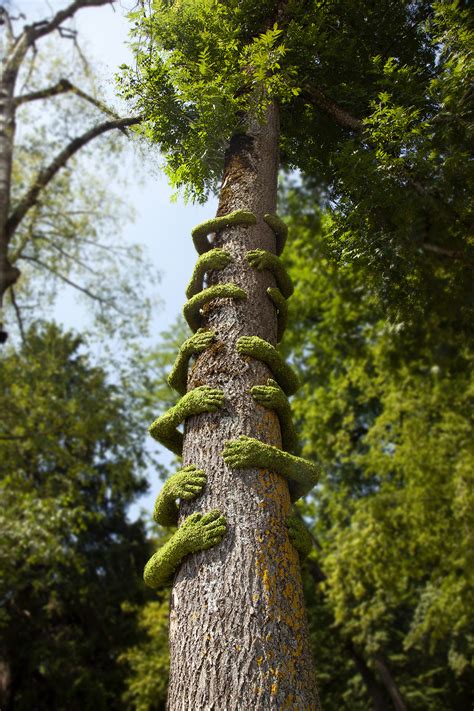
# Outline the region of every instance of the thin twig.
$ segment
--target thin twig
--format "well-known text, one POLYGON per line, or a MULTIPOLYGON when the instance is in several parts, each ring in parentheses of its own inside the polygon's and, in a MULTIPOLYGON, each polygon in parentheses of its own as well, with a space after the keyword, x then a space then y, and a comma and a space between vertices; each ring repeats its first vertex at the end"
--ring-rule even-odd
POLYGON ((15 292, 12 286, 10 289, 10 296, 11 302, 15 311, 16 316, 19 328, 21 340, 24 345, 26 342, 25 332, 23 322, 21 315, 20 309, 16 300, 15 292))
POLYGON ((113 307, 115 310, 120 312, 118 308, 114 305, 113 299, 105 299, 92 292, 88 289, 76 283, 47 264, 35 257, 28 256, 24 255, 22 259, 35 263, 50 272, 70 286, 80 291, 92 299, 100 303, 113 307))

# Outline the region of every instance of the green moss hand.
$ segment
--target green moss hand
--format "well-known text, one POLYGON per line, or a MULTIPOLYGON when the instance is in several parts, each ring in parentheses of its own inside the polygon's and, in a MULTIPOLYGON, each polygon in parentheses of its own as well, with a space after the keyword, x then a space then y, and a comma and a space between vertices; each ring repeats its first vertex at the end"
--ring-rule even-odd
POLYGON ((260 249, 256 249, 246 253, 245 257, 250 266, 259 271, 269 270, 274 276, 278 287, 284 298, 288 298, 293 294, 294 288, 290 277, 280 258, 268 251, 260 249))
POLYGON ((207 288, 197 294, 187 301, 183 308, 183 314, 192 331, 196 331, 201 325, 201 318, 200 309, 207 303, 218 298, 224 298, 245 299, 247 296, 244 290, 234 284, 218 284, 207 288))
POLYGON ((158 441, 180 457, 182 453, 183 435, 176 428, 188 417, 206 412, 215 412, 222 406, 224 399, 224 394, 222 390, 209 387, 205 385, 193 389, 184 395, 175 406, 171 408, 163 415, 154 421, 149 428, 150 434, 158 441))
POLYGON ((270 226, 273 231, 275 235, 276 241, 276 252, 278 256, 282 253, 286 243, 288 232, 288 228, 281 218, 276 215, 270 214, 264 214, 264 221, 270 226))
POLYGON ((168 384, 179 393, 183 396, 186 392, 187 386, 187 373, 189 361, 193 355, 197 355, 207 349, 215 340, 215 333, 206 329, 199 329, 196 333, 185 341, 182 345, 179 351, 176 359, 168 378, 168 384))
POLYGON ((286 523, 288 531, 289 540, 296 549, 302 559, 307 557, 311 551, 313 546, 313 541, 310 533, 305 524, 297 514, 293 512, 287 518, 286 523))
POLYGON ((215 248, 201 255, 196 264, 190 281, 186 290, 186 295, 188 300, 203 290, 203 282, 205 274, 212 270, 220 270, 227 266, 232 260, 230 253, 219 248, 215 248))
MULTIPOLYGON (((192 236, 194 245, 198 253, 202 254, 212 249, 213 245, 207 239, 208 235, 215 233, 227 227, 234 225, 248 226, 256 224, 257 220, 256 216, 250 212, 241 210, 237 210, 222 216, 211 219, 197 225, 192 231, 192 236)), ((265 214, 263 219, 274 232, 276 241, 276 251, 277 255, 281 254, 285 245, 288 233, 288 227, 277 215, 271 214, 265 214)))
POLYGON ((238 439, 225 442, 222 454, 225 462, 231 469, 243 469, 252 468, 265 469, 278 474, 287 479, 291 498, 294 501, 308 493, 318 481, 319 475, 319 469, 314 463, 283 451, 271 445, 264 443, 259 440, 242 435, 238 439))
POLYGON ((144 581, 149 587, 156 588, 169 584, 176 569, 186 555, 211 548, 221 542, 226 530, 226 520, 216 509, 206 514, 195 513, 186 518, 176 532, 150 559, 147 563, 144 570, 144 581))
POLYGON ((250 212, 241 210, 237 210, 222 216, 211 219, 199 224, 192 231, 192 236, 194 245, 198 253, 202 254, 212 249, 213 245, 207 240, 207 236, 217 232, 227 227, 234 225, 248 226, 256 224, 257 220, 254 214, 250 212))
POLYGON ((188 465, 175 473, 165 482, 159 495, 156 500, 153 515, 154 520, 162 526, 174 526, 177 524, 179 511, 178 509, 177 500, 182 500, 189 501, 199 496, 202 492, 207 480, 203 470, 198 469, 195 465, 188 465))
POLYGON ((268 342, 256 336, 243 336, 237 340, 237 350, 241 355, 250 356, 265 363, 271 371, 275 379, 286 394, 291 395, 295 393, 299 386, 299 381, 297 376, 291 368, 286 363, 278 351, 268 342))
POLYGON ((285 394, 276 381, 272 379, 267 379, 267 385, 258 385, 251 388, 251 393, 254 399, 264 407, 275 411, 279 419, 282 439, 282 445, 284 449, 290 452, 294 450, 297 444, 297 435, 293 423, 291 409, 288 399, 285 394))
POLYGON ((267 294, 272 301, 277 311, 277 342, 279 343, 282 339, 288 323, 288 306, 286 301, 279 289, 274 287, 269 287, 267 290, 267 294))

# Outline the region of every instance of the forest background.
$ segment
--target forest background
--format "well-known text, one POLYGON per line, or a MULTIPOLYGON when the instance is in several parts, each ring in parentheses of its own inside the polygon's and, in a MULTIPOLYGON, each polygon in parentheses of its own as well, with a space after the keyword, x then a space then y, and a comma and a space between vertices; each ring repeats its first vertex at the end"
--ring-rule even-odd
MULTIPOLYGON (((348 192, 334 201, 324 187, 290 172, 281 179, 281 210, 291 230, 286 259, 296 286, 284 349, 300 371, 304 385, 291 403, 305 454, 323 465, 323 482, 300 509, 314 535, 314 548, 303 569, 314 653, 324 709, 469 709, 472 680, 472 486, 470 338, 472 245, 468 230, 470 97, 466 81, 471 57, 466 18, 461 3, 443 3, 439 32, 444 34, 431 89, 442 108, 433 127, 432 116, 412 106, 423 67, 403 67, 386 57, 378 60, 381 74, 393 81, 395 99, 382 93, 375 97, 370 137, 377 145, 378 166, 353 164, 346 154, 348 192), (433 227, 397 187, 409 159, 411 171, 422 174, 429 186, 433 227), (377 210, 384 212, 389 239, 367 242, 363 227, 369 213, 362 176, 369 183, 380 183, 377 210)), ((52 186, 26 233, 20 234, 23 277, 8 311, 10 337, 0 361, 0 468, 3 509, 0 515, 0 681, 3 708, 164 708, 167 678, 167 596, 147 593, 141 581, 142 564, 164 536, 138 508, 150 510, 162 476, 173 467, 169 457, 146 441, 146 425, 174 401, 165 379, 186 329, 178 314, 195 257, 189 236, 192 226, 215 213, 212 201, 202 207, 170 201, 171 191, 157 173, 159 154, 147 144, 117 136, 92 145, 52 186), (81 286, 86 306, 78 306, 64 278, 81 286), (55 215, 56 248, 51 249, 45 216, 55 215), (122 228, 131 209, 139 212, 134 228, 122 228), (133 247, 147 235, 147 253, 133 247)), ((50 110, 35 105, 18 134, 17 194, 49 151, 77 128, 77 105, 59 96, 50 110)), ((83 63, 73 40, 57 37, 43 65, 38 51, 38 82, 71 65, 95 94, 112 102, 114 70, 126 57, 114 55, 109 68, 83 63)), ((129 28, 122 6, 84 9, 75 22, 80 46, 88 57, 109 43, 114 22, 122 41, 129 28)), ((43 3, 9 4, 10 12, 49 14, 43 3)))

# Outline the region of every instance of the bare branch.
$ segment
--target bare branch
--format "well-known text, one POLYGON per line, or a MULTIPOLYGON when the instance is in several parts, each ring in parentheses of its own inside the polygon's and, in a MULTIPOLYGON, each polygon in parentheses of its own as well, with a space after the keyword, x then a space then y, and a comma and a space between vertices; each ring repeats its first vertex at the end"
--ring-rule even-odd
POLYGON ((102 102, 78 88, 67 79, 61 79, 58 83, 50 87, 17 97, 14 100, 15 109, 23 104, 52 97, 64 93, 72 93, 87 101, 103 112, 115 118, 119 118, 118 114, 108 107, 102 102))
POLYGON ((37 204, 39 196, 46 187, 59 171, 62 168, 66 165, 70 158, 84 146, 97 137, 111 130, 118 129, 123 129, 129 126, 138 124, 143 120, 142 117, 126 117, 105 122, 94 127, 82 135, 72 140, 53 160, 50 164, 40 171, 33 184, 18 204, 7 221, 6 226, 7 239, 10 239, 16 229, 29 210, 37 204))
POLYGON ((19 328, 21 339, 24 344, 26 340, 25 337, 25 332, 22 318, 19 306, 18 305, 13 287, 11 287, 10 292, 10 296, 11 302, 15 311, 16 316, 19 328))
POLYGON ((462 259, 463 255, 463 251, 443 247, 429 243, 425 242, 422 244, 423 250, 430 251, 436 254, 449 257, 453 259, 462 259))
POLYGON ((99 272, 95 270, 84 262, 78 257, 70 253, 65 250, 52 239, 44 234, 37 234, 36 237, 44 240, 50 244, 52 248, 59 252, 63 256, 67 259, 77 264, 85 270, 94 275, 99 277, 99 272))
POLYGON ((15 98, 13 104, 14 102, 15 109, 25 103, 48 98, 59 94, 68 92, 72 90, 72 84, 66 79, 61 79, 58 83, 50 87, 23 95, 15 98))
POLYGON ((362 121, 354 117, 347 111, 334 101, 328 97, 322 90, 311 86, 306 86, 303 96, 311 101, 312 104, 321 109, 328 114, 341 126, 358 132, 363 129, 362 121))
POLYGON ((8 42, 10 45, 15 39, 11 20, 16 18, 11 18, 6 8, 0 5, 0 25, 5 25, 8 42))
POLYGON ((6 441, 23 440, 27 439, 27 436, 26 435, 18 436, 6 436, 0 435, 0 440, 2 441, 6 441))
MULTIPOLYGON (((44 20, 25 27, 25 32, 27 36, 27 40, 29 45, 45 35, 49 34, 55 30, 60 28, 61 24, 72 17, 80 9, 88 7, 100 6, 108 4, 112 4, 115 0, 75 0, 71 4, 62 10, 58 11, 50 21, 44 20)), ((65 27, 60 30, 64 31, 65 27)))
POLYGON ((56 13, 51 20, 45 20, 25 26, 21 34, 17 37, 12 45, 12 50, 9 54, 8 59, 4 67, 5 75, 11 74, 16 74, 29 48, 34 46, 36 41, 56 30, 63 32, 65 28, 61 28, 62 23, 73 17, 78 10, 84 8, 112 4, 116 0, 75 0, 70 5, 56 13))
POLYGON ((102 304, 115 307, 112 299, 105 299, 86 288, 78 284, 56 270, 52 267, 36 257, 23 256, 22 259, 32 262, 45 269, 70 286, 80 291, 92 299, 102 304))

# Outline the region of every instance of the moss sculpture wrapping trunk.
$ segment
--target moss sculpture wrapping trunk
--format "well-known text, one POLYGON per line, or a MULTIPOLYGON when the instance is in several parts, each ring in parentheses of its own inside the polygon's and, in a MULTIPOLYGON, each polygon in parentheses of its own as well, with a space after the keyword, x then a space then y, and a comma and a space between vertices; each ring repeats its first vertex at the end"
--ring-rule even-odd
POLYGON ((293 287, 277 255, 282 251, 286 235, 284 224, 275 216, 278 157, 278 120, 276 108, 271 106, 265 124, 255 123, 245 134, 234 136, 228 149, 217 217, 194 230, 193 237, 199 258, 187 291, 188 301, 183 310, 195 334, 182 345, 169 381, 183 396, 176 406, 150 426, 153 435, 177 454, 182 452, 184 468, 167 481, 155 507, 155 518, 166 526, 180 520, 176 534, 147 564, 144 577, 152 587, 168 582, 175 571, 170 619, 171 664, 168 708, 172 711, 196 710, 297 709, 308 711, 319 708, 308 638, 298 556, 309 551, 302 526, 290 515, 291 501, 308 492, 317 480, 316 466, 282 449, 294 447, 295 437, 287 396, 297 390, 297 378, 275 348, 286 322, 286 300, 293 287), (182 420, 186 423, 183 438, 176 428, 182 420), (192 369, 187 370, 192 356, 197 357, 192 369))

